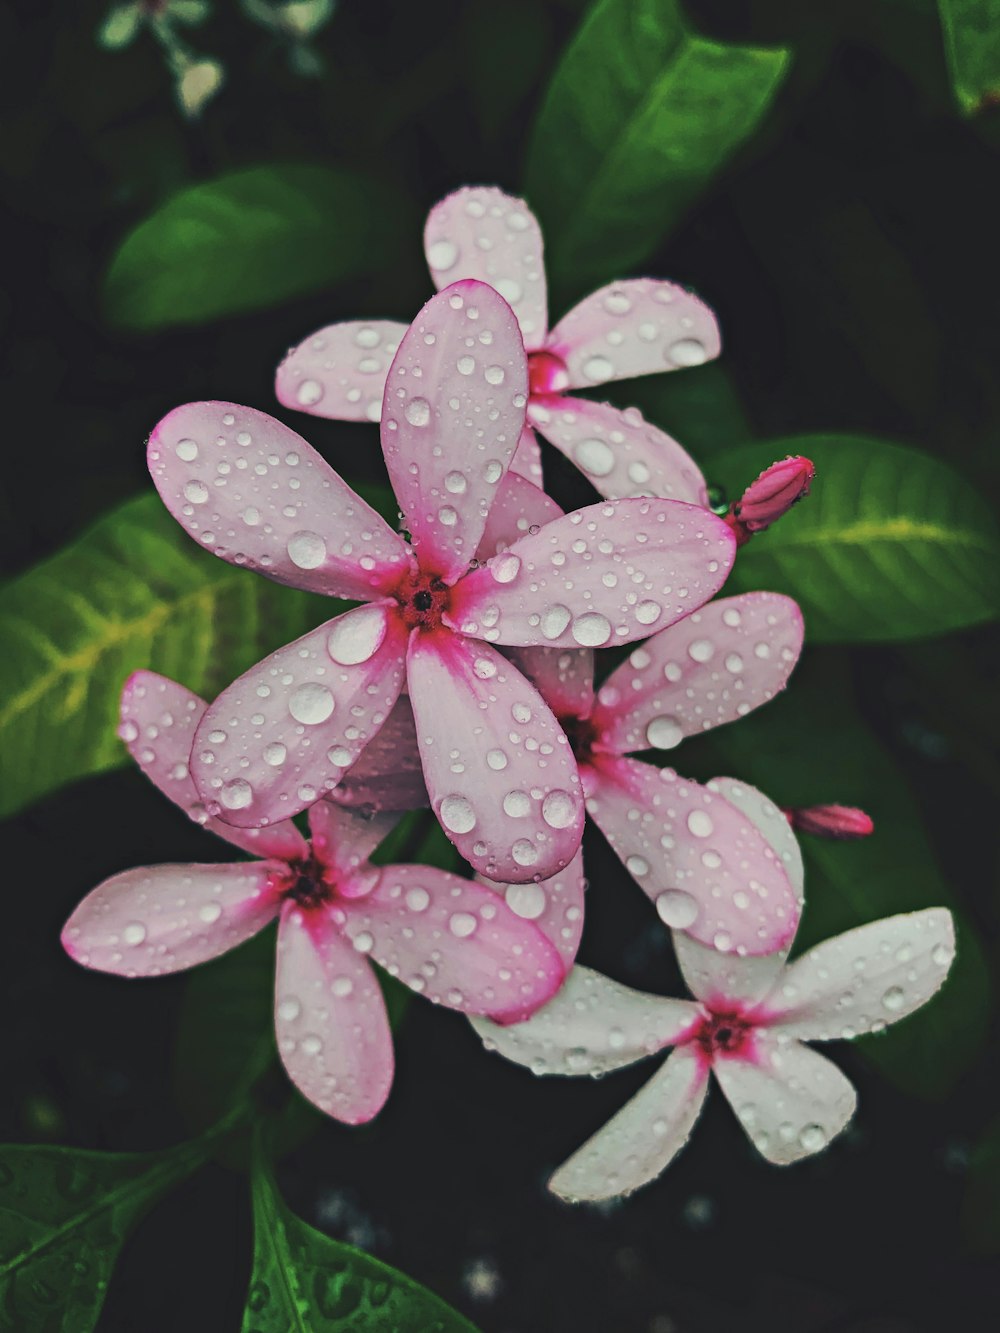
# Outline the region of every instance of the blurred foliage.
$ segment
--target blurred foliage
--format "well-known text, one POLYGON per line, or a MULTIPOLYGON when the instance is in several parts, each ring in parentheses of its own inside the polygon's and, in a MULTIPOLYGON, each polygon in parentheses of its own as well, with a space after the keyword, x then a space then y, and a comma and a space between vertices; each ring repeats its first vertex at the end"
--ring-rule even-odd
POLYGON ((964 114, 972 116, 988 107, 1000 104, 1000 3, 996 0, 938 0, 947 53, 955 96, 964 114))
POLYGON ((1000 1119, 992 1121, 985 1133, 973 1148, 969 1165, 969 1179, 964 1201, 962 1220, 963 1231, 976 1252, 993 1254, 1000 1253, 1000 1119))

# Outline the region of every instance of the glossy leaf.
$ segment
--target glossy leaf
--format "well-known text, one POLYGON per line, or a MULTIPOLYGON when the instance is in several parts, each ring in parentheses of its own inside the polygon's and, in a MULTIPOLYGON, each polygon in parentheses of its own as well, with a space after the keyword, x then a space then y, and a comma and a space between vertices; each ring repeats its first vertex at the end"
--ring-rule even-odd
POLYGON ((241 1333, 346 1333, 355 1329, 384 1329, 399 1333, 475 1333, 474 1326, 427 1289, 360 1250, 323 1235, 292 1214, 281 1200, 267 1171, 259 1164, 253 1175, 254 1249, 253 1269, 241 1333))
POLYGON ((953 90, 959 105, 965 115, 970 116, 1000 102, 1000 0, 937 0, 940 14, 953 90))
POLYGON ((818 472, 809 497, 740 551, 727 592, 764 588, 789 594, 801 602, 808 641, 894 641, 939 634, 992 619, 1000 613, 1000 530, 990 509, 968 481, 938 458, 876 438, 809 434, 747 446, 720 456, 709 467, 709 482, 721 482, 734 497, 771 462, 786 455, 801 454, 813 459, 818 472))
POLYGON ((163 508, 157 496, 149 494, 120 506, 61 552, 0 589, 0 634, 5 648, 0 660, 0 814, 7 814, 76 778, 127 763, 129 754, 116 736, 120 688, 128 674, 142 666, 175 678, 204 696, 211 696, 262 656, 343 608, 343 604, 282 588, 227 564, 198 549, 163 508))
POLYGON ((640 262, 679 221, 741 143, 753 133, 778 90, 789 63, 788 51, 719 44, 691 31, 676 0, 596 0, 559 63, 537 121, 527 162, 525 190, 547 233, 550 270, 568 286, 614 279, 640 262))
POLYGON ((199 322, 272 306, 292 297, 372 272, 380 265, 410 217, 404 201, 372 179, 336 168, 304 164, 284 164, 239 170, 179 191, 125 237, 112 262, 105 283, 105 307, 113 323, 146 330, 199 322))
POLYGON ((120 1248, 145 1211, 175 1183, 192 1172, 204 1158, 203 1146, 191 1143, 166 1153, 110 1154, 60 1147, 0 1146, 0 1327, 41 1333, 88 1333, 96 1324, 120 1248))

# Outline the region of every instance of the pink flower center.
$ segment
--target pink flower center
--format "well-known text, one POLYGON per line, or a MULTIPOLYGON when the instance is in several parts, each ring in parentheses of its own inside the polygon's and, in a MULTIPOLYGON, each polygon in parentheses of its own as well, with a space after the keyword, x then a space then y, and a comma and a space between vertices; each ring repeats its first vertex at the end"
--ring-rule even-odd
POLYGON ((748 1056, 751 1047, 755 1025, 748 1020, 738 1008, 711 1011, 705 1015, 687 1039, 687 1043, 695 1043, 710 1061, 718 1056, 748 1056))
POLYGON ((568 715, 558 718, 559 724, 566 736, 578 765, 586 764, 590 759, 597 736, 597 731, 591 719, 572 715, 568 715))
POLYGON ((531 397, 542 397, 560 393, 569 387, 569 376, 566 363, 553 352, 544 349, 528 353, 529 393, 531 397))
POLYGON ((309 856, 300 860, 289 863, 289 881, 283 892, 283 896, 296 902, 299 907, 305 910, 315 909, 330 901, 336 895, 336 886, 328 880, 329 872, 311 850, 309 856))
POLYGON ((401 610, 402 619, 408 629, 434 630, 440 627, 443 613, 447 610, 450 599, 450 589, 440 576, 417 571, 406 575, 396 589, 394 594, 401 610))

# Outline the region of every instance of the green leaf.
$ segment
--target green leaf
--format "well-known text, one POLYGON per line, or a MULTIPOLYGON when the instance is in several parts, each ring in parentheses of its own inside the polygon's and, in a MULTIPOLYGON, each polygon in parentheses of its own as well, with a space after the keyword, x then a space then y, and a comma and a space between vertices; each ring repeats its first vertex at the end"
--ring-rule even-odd
POLYGON ((717 44, 690 31, 675 0, 596 0, 557 67, 534 130, 526 168, 526 194, 544 222, 549 243, 550 271, 568 287, 613 279, 645 258, 679 221, 740 144, 753 133, 778 90, 789 64, 788 51, 717 44))
POLYGON ((428 1290, 402 1274, 352 1246, 337 1242, 308 1226, 286 1208, 264 1166, 258 1162, 253 1178, 254 1252, 253 1269, 241 1333, 348 1333, 352 1330, 383 1330, 394 1333, 476 1333, 473 1325, 428 1290))
POLYGON ((859 712, 840 655, 827 651, 806 657, 795 671, 788 691, 766 707, 708 737, 685 743, 681 768, 700 777, 735 775, 757 786, 782 807, 838 802, 863 807, 875 820, 875 834, 859 842, 834 842, 803 836, 799 839, 806 859, 806 907, 795 952, 867 921, 931 906, 947 906, 957 915, 958 958, 942 991, 912 1018, 854 1044, 882 1073, 911 1094, 933 1099, 946 1097, 960 1076, 976 1062, 986 1037, 990 1003, 989 971, 975 930, 964 917, 949 879, 942 873, 924 831, 923 820, 901 770, 868 729, 859 712))
POLYGON ((341 610, 344 604, 281 587, 218 559, 197 547, 151 493, 121 505, 61 552, 0 589, 0 765, 0 814, 6 815, 75 778, 116 767, 129 757, 116 735, 120 689, 127 675, 141 667, 161 672, 210 697, 264 655, 341 610))
POLYGON ((719 456, 708 469, 710 482, 719 482, 735 497, 770 463, 788 454, 804 454, 816 462, 817 476, 810 495, 766 532, 755 537, 738 554, 730 585, 734 591, 764 588, 793 595, 802 605, 809 641, 894 641, 939 634, 992 619, 1000 613, 1000 532, 990 508, 962 476, 934 457, 876 438, 811 434, 750 445, 719 456))
POLYGON ((954 93, 961 109, 966 116, 971 116, 1000 100, 1000 0, 938 0, 948 62, 954 93))
POLYGON ((373 179, 335 168, 298 163, 242 169, 178 192, 126 236, 112 262, 105 282, 105 307, 115 324, 145 330, 206 321, 268 306, 377 270, 411 216, 404 200, 373 179))
POLYGON ((33 1333, 88 1333, 96 1324, 119 1250, 132 1229, 155 1200, 199 1165, 206 1153, 201 1144, 190 1143, 165 1153, 109 1154, 60 1147, 0 1146, 0 1321, 3 1327, 33 1333))

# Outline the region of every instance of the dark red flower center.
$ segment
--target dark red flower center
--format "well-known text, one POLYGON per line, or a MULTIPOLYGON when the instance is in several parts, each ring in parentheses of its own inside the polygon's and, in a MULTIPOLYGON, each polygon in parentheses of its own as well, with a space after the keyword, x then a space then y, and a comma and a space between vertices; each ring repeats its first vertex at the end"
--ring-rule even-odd
POLYGON ((440 576, 418 572, 407 575, 397 588, 394 594, 400 607, 403 620, 408 629, 434 630, 441 625, 443 613, 447 610, 450 598, 450 589, 440 576))
POLYGON ((737 1009, 713 1011, 705 1016, 687 1040, 696 1044, 709 1059, 722 1055, 733 1056, 746 1055, 750 1046, 755 1026, 737 1009))
POLYGON ((531 397, 543 397, 561 393, 569 387, 569 376, 567 366, 561 357, 550 351, 542 349, 528 353, 529 393, 531 397))
POLYGON ((335 886, 327 879, 328 872, 311 851, 308 857, 289 863, 290 881, 284 892, 285 898, 295 901, 298 906, 306 910, 315 909, 330 901, 335 894, 335 886))
POLYGON ((597 730, 590 718, 584 718, 574 715, 559 717, 559 723, 567 738, 578 764, 584 764, 589 761, 597 736, 597 730))

